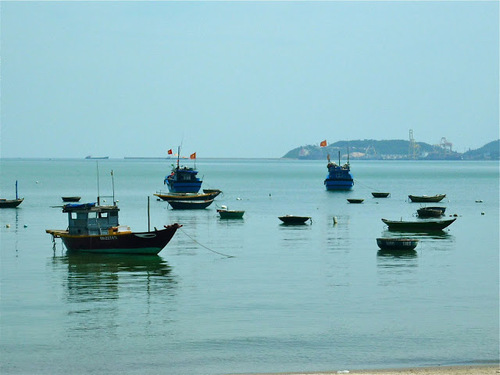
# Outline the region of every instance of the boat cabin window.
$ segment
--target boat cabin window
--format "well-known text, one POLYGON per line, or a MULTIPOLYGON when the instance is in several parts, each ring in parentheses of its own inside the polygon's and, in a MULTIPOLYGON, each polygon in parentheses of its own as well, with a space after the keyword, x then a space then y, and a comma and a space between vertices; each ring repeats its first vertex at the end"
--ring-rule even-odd
POLYGON ((106 218, 108 217, 108 213, 106 212, 100 212, 99 214, 99 218, 106 218))

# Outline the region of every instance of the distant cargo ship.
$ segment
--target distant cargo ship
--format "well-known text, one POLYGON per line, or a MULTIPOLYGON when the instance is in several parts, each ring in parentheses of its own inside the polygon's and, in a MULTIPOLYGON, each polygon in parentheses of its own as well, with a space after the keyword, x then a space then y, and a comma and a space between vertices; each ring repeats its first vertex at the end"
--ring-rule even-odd
POLYGON ((86 159, 109 159, 109 156, 104 156, 96 157, 89 155, 84 158, 86 159))

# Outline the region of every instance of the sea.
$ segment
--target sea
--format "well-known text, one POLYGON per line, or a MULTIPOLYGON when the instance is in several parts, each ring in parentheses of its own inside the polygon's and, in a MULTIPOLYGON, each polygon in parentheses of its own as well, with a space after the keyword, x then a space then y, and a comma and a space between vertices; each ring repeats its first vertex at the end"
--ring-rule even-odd
POLYGON ((499 363, 499 162, 491 161, 350 161, 355 183, 352 192, 325 191, 326 161, 267 159, 203 159, 183 161, 187 166, 196 163, 204 188, 221 189, 223 193, 205 210, 172 210, 166 201, 158 201, 153 193, 167 190, 163 182, 176 160, 132 159, 87 160, 81 159, 1 159, 1 198, 15 198, 15 180, 24 202, 16 209, 0 209, 0 374, 224 374, 280 372, 349 371, 367 369, 499 363), (183 226, 158 256, 78 255, 68 253, 59 239, 54 242, 45 229, 66 229, 68 217, 61 212, 62 196, 82 196, 81 202, 95 202, 98 194, 109 203, 115 198, 120 208, 120 223, 138 231, 156 228, 177 222, 183 226), (422 204, 409 202, 408 195, 430 195, 447 194, 440 204, 456 221, 441 233, 419 234, 389 232, 381 219, 413 220, 422 204), (380 252, 375 238, 409 236, 420 240, 415 252, 380 252), (231 209, 246 210, 242 220, 221 220, 215 210, 223 205, 231 209), (283 226, 278 217, 289 214, 312 217, 305 226, 283 226), (373 191, 390 192, 389 198, 372 198, 373 191), (363 198, 362 204, 349 204, 346 198, 363 198))

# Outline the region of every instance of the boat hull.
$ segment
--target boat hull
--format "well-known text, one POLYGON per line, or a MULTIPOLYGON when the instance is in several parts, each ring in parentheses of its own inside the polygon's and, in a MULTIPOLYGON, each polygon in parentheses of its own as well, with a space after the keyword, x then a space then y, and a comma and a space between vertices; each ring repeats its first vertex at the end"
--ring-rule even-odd
POLYGON ((377 244, 381 250, 414 250, 418 243, 418 239, 406 238, 376 238, 377 244))
POLYGON ((221 219, 242 219, 245 212, 246 211, 227 210, 217 210, 217 211, 219 214, 221 219))
POLYGON ((353 188, 354 184, 353 180, 348 178, 338 179, 326 178, 324 182, 324 183, 326 190, 350 190, 353 188))
POLYGON ((390 194, 391 193, 385 192, 373 192, 371 193, 374 198, 387 198, 390 194))
POLYGON ((410 195, 408 196, 412 203, 413 202, 419 203, 432 202, 439 202, 443 199, 445 198, 446 194, 440 194, 442 195, 428 196, 418 196, 410 195))
POLYGON ((180 210, 203 209, 205 209, 213 203, 213 199, 208 199, 210 200, 201 200, 203 201, 195 200, 168 200, 169 205, 173 208, 171 209, 180 210))
POLYGON ((385 219, 381 220, 388 226, 389 230, 402 231, 438 231, 442 230, 452 224, 456 219, 442 220, 435 220, 409 221, 393 221, 385 219))
POLYGON ((71 235, 66 231, 46 230, 56 238, 61 238, 68 251, 75 252, 97 253, 108 254, 128 254, 157 255, 168 243, 181 225, 176 223, 165 227, 165 229, 148 232, 135 232, 117 233, 101 235, 71 235))
POLYGON ((440 217, 443 216, 446 208, 444 207, 424 207, 417 210, 417 215, 422 218, 440 217))
POLYGON ((62 197, 63 202, 76 202, 80 201, 81 197, 77 196, 68 196, 66 197, 62 197))
POLYGON ((304 225, 307 221, 312 219, 309 217, 296 216, 290 215, 285 215, 287 216, 282 216, 278 218, 286 225, 304 225))
POLYGON ((358 204, 363 203, 364 199, 356 199, 351 198, 347 199, 348 202, 352 204, 358 204))
POLYGON ((0 200, 0 208, 15 208, 17 207, 23 202, 24 198, 19 198, 21 199, 14 199, 10 200, 4 199, 6 200, 0 200))
POLYGON ((182 201, 191 200, 199 201, 204 200, 213 199, 218 196, 222 192, 220 190, 207 193, 168 193, 168 194, 160 192, 153 194, 163 200, 167 201, 172 200, 184 200, 182 201))

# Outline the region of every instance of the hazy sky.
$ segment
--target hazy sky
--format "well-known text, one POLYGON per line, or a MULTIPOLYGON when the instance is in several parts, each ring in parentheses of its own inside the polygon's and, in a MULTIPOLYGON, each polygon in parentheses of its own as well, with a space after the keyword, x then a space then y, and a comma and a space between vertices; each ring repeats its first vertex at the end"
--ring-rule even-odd
POLYGON ((457 151, 479 147, 499 137, 499 1, 449 1, 395 2, 389 1, 249 2, 9 2, 1 1, 1 157, 83 157, 87 155, 118 157, 129 156, 166 156, 167 150, 182 144, 184 155, 196 152, 198 157, 281 157, 289 150, 302 145, 358 139, 408 139, 409 129, 413 129, 415 140, 437 145, 445 136, 457 151))

